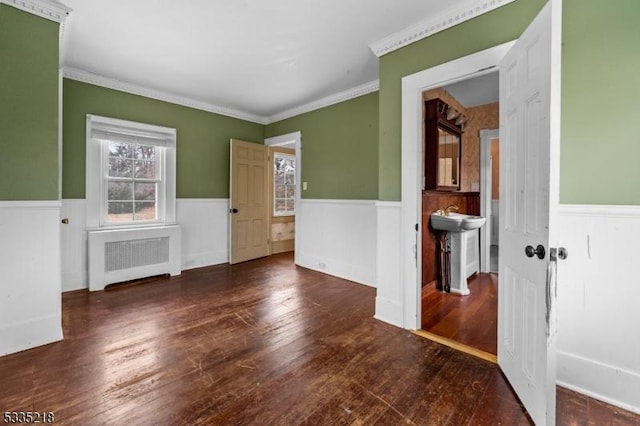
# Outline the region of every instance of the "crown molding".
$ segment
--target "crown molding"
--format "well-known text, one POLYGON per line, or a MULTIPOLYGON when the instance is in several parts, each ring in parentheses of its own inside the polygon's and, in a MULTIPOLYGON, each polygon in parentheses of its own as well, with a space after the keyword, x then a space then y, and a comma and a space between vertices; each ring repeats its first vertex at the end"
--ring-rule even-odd
POLYGON ((65 66, 63 69, 63 76, 69 79, 137 95, 197 109, 213 113, 256 123, 261 124, 267 124, 265 117, 260 116, 196 100, 182 96, 132 83, 114 79, 72 67, 65 66))
POLYGON ((63 23, 68 15, 73 10, 56 0, 0 0, 0 3, 6 4, 15 7, 19 9, 47 19, 60 23, 63 23))
POLYGON ((107 77, 72 67, 64 66, 63 71, 63 77, 69 79, 141 96, 197 109, 217 114, 265 125, 308 112, 378 91, 379 87, 378 79, 364 84, 282 112, 269 117, 261 116, 204 102, 135 84, 107 77))
POLYGON ((279 121, 335 104, 362 96, 379 90, 379 80, 375 80, 361 85, 311 102, 282 112, 271 116, 266 119, 266 124, 270 124, 279 121))
POLYGON ((448 9, 434 17, 430 17, 401 31, 397 32, 369 45, 374 54, 379 57, 442 31, 496 9, 507 4, 511 3, 516 0, 474 0, 466 3, 464 6, 448 9))

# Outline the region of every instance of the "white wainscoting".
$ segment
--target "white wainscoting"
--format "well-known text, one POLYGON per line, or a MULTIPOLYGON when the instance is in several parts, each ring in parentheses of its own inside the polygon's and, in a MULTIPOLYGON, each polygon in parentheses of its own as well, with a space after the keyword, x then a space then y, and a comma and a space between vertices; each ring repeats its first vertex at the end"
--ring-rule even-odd
POLYGON ((61 217, 68 219, 68 224, 61 225, 61 243, 62 291, 64 292, 88 288, 88 268, 86 218, 86 203, 84 199, 63 199, 61 209, 61 217))
MULTIPOLYGON (((228 199, 176 199, 177 221, 182 230, 181 268, 184 270, 228 262, 228 199)), ((87 259, 86 201, 82 199, 62 199, 61 217, 70 219, 68 225, 62 225, 62 291, 70 291, 88 288, 87 259)))
POLYGON ((639 261, 635 248, 640 240, 640 206, 610 206, 562 205, 560 211, 560 244, 568 250, 568 258, 558 263, 558 321, 559 329, 557 342, 558 356, 558 383, 579 392, 640 414, 640 278, 637 268, 639 261))
POLYGON ((377 255, 377 290, 374 318, 401 327, 403 326, 402 281, 401 259, 400 255, 401 249, 401 202, 393 202, 377 201, 376 205, 377 211, 377 223, 376 227, 378 236, 377 255))
POLYGON ((229 208, 229 199, 177 199, 177 215, 178 223, 182 228, 182 269, 184 270, 229 262, 229 228, 228 224, 229 208))
POLYGON ((335 200, 301 199, 298 208, 302 220, 296 222, 296 234, 297 244, 296 263, 301 266, 370 286, 376 287, 376 202, 368 200, 335 200))
POLYGON ((60 201, 1 201, 0 207, 0 356, 57 341, 62 340, 60 262, 60 201))

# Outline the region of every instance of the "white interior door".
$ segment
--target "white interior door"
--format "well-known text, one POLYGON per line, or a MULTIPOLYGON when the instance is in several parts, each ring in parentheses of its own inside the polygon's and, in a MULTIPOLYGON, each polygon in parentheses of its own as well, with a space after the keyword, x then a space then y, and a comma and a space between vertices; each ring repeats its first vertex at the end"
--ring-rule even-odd
POLYGON ((230 165, 230 238, 229 263, 233 264, 269 255, 269 221, 270 213, 268 185, 268 148, 264 145, 232 139, 230 150, 231 154, 230 165))
POLYGON ((556 380, 555 351, 555 277, 553 273, 555 264, 550 261, 550 245, 555 246, 555 221, 558 203, 558 192, 560 100, 560 54, 561 0, 550 0, 500 63, 500 175, 501 198, 500 207, 499 266, 498 363, 536 424, 555 424, 555 394, 556 380))

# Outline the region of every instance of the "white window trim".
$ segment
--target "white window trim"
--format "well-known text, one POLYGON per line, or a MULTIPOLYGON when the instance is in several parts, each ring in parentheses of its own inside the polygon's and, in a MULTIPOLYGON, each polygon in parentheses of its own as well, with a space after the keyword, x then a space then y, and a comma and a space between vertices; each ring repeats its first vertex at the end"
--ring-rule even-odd
POLYGON ((87 206, 86 216, 87 228, 98 228, 102 229, 115 228, 137 228, 153 226, 175 224, 176 220, 176 147, 177 133, 176 129, 153 125, 87 114, 86 121, 86 182, 85 186, 87 206), (110 127, 129 130, 134 134, 162 134, 165 138, 163 144, 165 148, 159 158, 160 172, 164 172, 163 183, 158 190, 157 202, 158 206, 158 220, 153 221, 118 223, 106 222, 106 174, 104 157, 106 153, 105 142, 92 138, 92 129, 98 126, 105 129, 110 127))
POLYGON ((288 157, 294 160, 294 164, 296 169, 293 174, 294 178, 294 185, 296 186, 296 190, 294 193, 294 211, 278 212, 276 210, 275 181, 274 177, 272 180, 273 184, 273 188, 271 189, 273 193, 273 198, 272 213, 273 217, 286 217, 295 216, 298 204, 296 195, 298 182, 297 181, 297 167, 298 167, 296 155, 282 152, 274 152, 273 157, 271 163, 271 171, 272 177, 274 174, 275 156, 281 156, 288 157))

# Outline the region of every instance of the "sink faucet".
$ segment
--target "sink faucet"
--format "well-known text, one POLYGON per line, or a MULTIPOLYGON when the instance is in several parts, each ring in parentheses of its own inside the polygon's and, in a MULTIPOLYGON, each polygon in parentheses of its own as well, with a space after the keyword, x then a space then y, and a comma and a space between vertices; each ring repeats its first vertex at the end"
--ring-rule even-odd
POLYGON ((444 211, 444 215, 447 216, 452 212, 457 212, 459 211, 459 207, 456 205, 449 205, 444 211))

